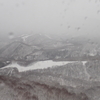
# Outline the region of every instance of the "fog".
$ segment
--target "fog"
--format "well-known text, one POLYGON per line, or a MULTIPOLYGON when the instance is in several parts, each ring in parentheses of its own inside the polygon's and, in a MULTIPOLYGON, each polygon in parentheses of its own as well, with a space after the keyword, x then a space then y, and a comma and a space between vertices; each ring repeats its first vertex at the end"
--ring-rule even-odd
POLYGON ((55 34, 53 35, 60 34, 65 34, 73 36, 81 36, 85 35, 86 36, 88 35, 95 36, 99 35, 100 29, 100 0, 8 0, 0 0, 0 37, 7 36, 8 36, 11 31, 15 36, 17 36, 23 34, 28 34, 32 33, 32 34, 36 33, 47 34, 55 34))

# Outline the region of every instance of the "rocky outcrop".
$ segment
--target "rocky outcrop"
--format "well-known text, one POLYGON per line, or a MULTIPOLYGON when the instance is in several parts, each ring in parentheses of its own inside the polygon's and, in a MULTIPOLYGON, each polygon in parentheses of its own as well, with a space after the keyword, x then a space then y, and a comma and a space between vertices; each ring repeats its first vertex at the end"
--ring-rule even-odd
POLYGON ((21 77, 17 68, 3 68, 5 69, 0 69, 0 75, 6 76, 10 76, 13 77, 11 76, 16 77, 21 77))

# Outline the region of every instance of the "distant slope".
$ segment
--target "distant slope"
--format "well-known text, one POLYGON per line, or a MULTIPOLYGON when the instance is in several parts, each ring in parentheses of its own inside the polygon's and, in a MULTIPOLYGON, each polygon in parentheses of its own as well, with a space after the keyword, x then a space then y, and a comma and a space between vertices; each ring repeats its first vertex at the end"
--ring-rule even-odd
POLYGON ((100 44, 96 43, 91 40, 88 41, 86 38, 85 41, 83 37, 83 39, 79 37, 71 38, 64 37, 66 38, 59 37, 55 38, 57 37, 50 36, 46 34, 28 34, 26 35, 20 36, 9 42, 5 45, 0 47, 0 59, 1 63, 3 60, 4 62, 8 60, 9 61, 15 60, 20 62, 21 64, 25 64, 33 61, 54 60, 58 61, 63 60, 70 61, 89 60, 100 60, 100 44))
POLYGON ((29 45, 26 44, 22 42, 16 41, 18 42, 13 42, 10 44, 9 44, 1 49, 0 52, 0 57, 9 58, 15 58, 16 56, 16 60, 18 56, 18 59, 22 59, 23 58, 27 55, 31 53, 33 53, 31 52, 35 49, 29 45))

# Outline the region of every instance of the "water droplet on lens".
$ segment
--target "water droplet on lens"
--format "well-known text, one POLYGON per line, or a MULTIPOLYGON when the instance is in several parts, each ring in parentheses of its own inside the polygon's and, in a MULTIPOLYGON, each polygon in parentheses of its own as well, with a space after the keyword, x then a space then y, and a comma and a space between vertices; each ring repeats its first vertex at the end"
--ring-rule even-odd
POLYGON ((79 31, 80 29, 80 27, 75 28, 79 31))
POLYGON ((0 6, 3 6, 3 3, 0 3, 0 6))
POLYGON ((9 39, 13 39, 14 38, 14 34, 15 33, 11 32, 9 34, 9 39))
POLYGON ((66 3, 64 2, 66 1, 62 1, 62 4, 66 3))
POLYGON ((66 8, 64 11, 66 12, 66 8))
POLYGON ((63 26, 63 24, 60 24, 60 26, 63 26))
POLYGON ((67 27, 70 28, 70 26, 67 27))
POLYGON ((25 2, 22 2, 22 5, 25 5, 25 2))
POLYGON ((86 19, 87 19, 87 17, 83 18, 86 19))
POLYGON ((98 10, 97 13, 100 13, 100 10, 98 10))
POLYGON ((16 7, 19 7, 19 4, 16 4, 16 7))

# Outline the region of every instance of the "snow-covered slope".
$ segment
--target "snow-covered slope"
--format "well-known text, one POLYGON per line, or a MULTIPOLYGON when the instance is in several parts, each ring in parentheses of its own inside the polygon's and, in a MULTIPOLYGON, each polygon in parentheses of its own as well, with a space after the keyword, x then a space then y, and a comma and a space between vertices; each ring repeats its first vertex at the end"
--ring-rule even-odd
MULTIPOLYGON (((20 64, 14 63, 10 64, 2 68, 2 69, 6 68, 10 68, 8 67, 12 68, 16 67, 19 71, 20 72, 31 70, 40 69, 42 69, 50 67, 58 66, 65 65, 69 63, 73 63, 77 61, 61 61, 57 62, 50 60, 46 61, 40 61, 36 63, 34 63, 26 67, 24 66, 18 65, 20 64)), ((86 63, 84 60, 83 64, 86 63)))

